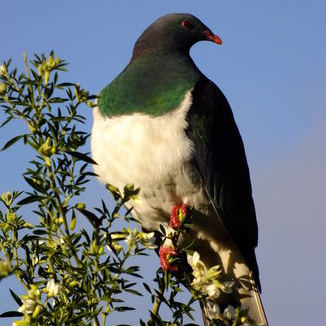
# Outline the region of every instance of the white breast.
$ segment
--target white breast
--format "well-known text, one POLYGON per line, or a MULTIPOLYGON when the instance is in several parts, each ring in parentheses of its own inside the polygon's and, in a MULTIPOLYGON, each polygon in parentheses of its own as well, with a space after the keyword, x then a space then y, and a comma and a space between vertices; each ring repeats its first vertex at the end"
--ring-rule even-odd
POLYGON ((138 200, 132 203, 136 211, 143 222, 145 228, 149 229, 156 228, 157 224, 167 220, 173 203, 180 202, 198 201, 198 196, 201 192, 199 185, 199 175, 193 172, 190 165, 192 153, 192 144, 185 134, 187 123, 185 117, 192 103, 191 92, 188 91, 182 103, 173 111, 163 116, 155 117, 137 113, 127 116, 114 117, 110 118, 102 115, 98 108, 94 108, 94 122, 92 134, 92 151, 93 159, 99 164, 93 167, 103 183, 110 183, 121 189, 129 182, 142 189, 138 200))
MULTIPOLYGON (((102 115, 98 108, 94 108, 94 120, 91 145, 93 158, 98 164, 93 167, 102 182, 112 184, 121 189, 130 182, 141 189, 137 200, 130 203, 142 224, 147 231, 159 229, 159 224, 168 224, 172 206, 177 203, 186 203, 193 207, 192 216, 192 230, 188 235, 191 240, 197 238, 194 249, 198 251, 203 262, 208 267, 218 264, 224 267, 224 271, 232 277, 243 277, 250 274, 241 254, 230 238, 222 222, 210 201, 202 184, 200 176, 192 164, 192 153, 193 147, 185 132, 187 126, 186 115, 192 103, 191 92, 188 91, 182 103, 172 112, 159 117, 155 117, 137 113, 130 116, 108 117, 102 115)), ((249 301, 244 302, 250 306, 249 301)))

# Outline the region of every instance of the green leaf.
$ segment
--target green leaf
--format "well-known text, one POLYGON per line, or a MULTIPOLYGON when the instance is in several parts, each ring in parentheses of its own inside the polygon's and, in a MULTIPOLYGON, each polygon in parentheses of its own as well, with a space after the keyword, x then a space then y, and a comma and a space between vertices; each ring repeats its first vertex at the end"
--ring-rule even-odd
POLYGON ((43 229, 38 229, 36 230, 35 231, 34 229, 33 234, 38 235, 43 235, 47 234, 47 231, 43 229))
POLYGON ((43 193, 45 191, 44 187, 33 180, 24 176, 24 178, 29 185, 33 188, 43 193))
POLYGON ((50 103, 63 103, 67 101, 67 99, 62 98, 58 97, 54 97, 50 99, 49 102, 50 103))
POLYGON ((152 294, 150 287, 144 282, 143 281, 143 285, 147 292, 150 292, 148 293, 152 294))
POLYGON ((125 291, 132 294, 139 296, 143 296, 143 294, 135 290, 130 289, 126 289, 123 291, 125 291))
POLYGON ((26 135, 20 135, 18 136, 17 136, 13 138, 6 143, 1 150, 2 151, 6 150, 8 148, 14 144, 26 135))
POLYGON ((68 87, 75 86, 75 84, 73 83, 69 83, 65 82, 67 83, 61 83, 56 85, 56 87, 68 87))
POLYGON ((13 119, 13 116, 9 116, 0 126, 1 129, 3 126, 4 126, 13 119))
POLYGON ((23 304, 20 298, 13 290, 9 289, 10 292, 16 302, 19 306, 22 306, 23 304))
POLYGON ((84 161, 91 164, 96 164, 94 165, 98 164, 91 158, 87 155, 79 152, 71 151, 66 151, 66 153, 82 161, 84 161))
POLYGON ((43 196, 31 195, 29 196, 28 196, 23 199, 16 204, 18 205, 24 205, 44 199, 44 197, 43 196))
POLYGON ((123 306, 119 306, 121 307, 117 307, 113 308, 117 311, 121 311, 120 312, 134 310, 136 309, 132 307, 123 306))
POLYGON ((1 314, 0 313, 0 318, 11 317, 19 317, 23 316, 23 313, 16 311, 7 311, 9 312, 5 312, 1 314))
POLYGON ((101 223, 100 222, 100 221, 95 214, 87 210, 83 209, 84 210, 79 210, 85 217, 86 215, 86 217, 92 225, 94 227, 99 227, 101 223))

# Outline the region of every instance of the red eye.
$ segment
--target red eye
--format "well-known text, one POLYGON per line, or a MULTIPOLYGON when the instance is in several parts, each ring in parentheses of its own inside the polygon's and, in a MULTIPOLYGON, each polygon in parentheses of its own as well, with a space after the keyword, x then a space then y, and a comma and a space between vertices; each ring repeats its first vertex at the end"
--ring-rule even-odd
POLYGON ((181 26, 186 28, 191 29, 194 27, 193 23, 191 23, 191 22, 187 20, 183 20, 181 24, 181 26))

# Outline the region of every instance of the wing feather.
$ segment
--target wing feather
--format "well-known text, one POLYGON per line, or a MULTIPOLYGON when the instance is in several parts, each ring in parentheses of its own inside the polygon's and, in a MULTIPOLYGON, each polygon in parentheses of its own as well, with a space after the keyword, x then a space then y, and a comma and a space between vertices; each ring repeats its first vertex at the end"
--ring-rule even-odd
POLYGON ((193 103, 188 113, 187 119, 189 124, 187 134, 194 144, 194 160, 210 197, 225 226, 233 239, 238 246, 254 276, 255 281, 260 289, 258 268, 254 251, 258 240, 258 230, 250 180, 249 170, 242 140, 234 119, 229 103, 218 87, 212 82, 205 78, 197 83, 193 91, 193 103))

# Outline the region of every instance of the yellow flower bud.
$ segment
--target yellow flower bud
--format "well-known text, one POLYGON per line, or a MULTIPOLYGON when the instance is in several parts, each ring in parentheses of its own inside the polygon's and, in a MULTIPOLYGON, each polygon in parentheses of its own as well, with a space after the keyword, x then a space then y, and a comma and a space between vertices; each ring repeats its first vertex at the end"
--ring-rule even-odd
POLYGON ((42 308, 41 305, 37 305, 32 315, 33 318, 36 318, 39 314, 42 308))
POLYGON ((8 231, 10 227, 9 224, 5 224, 3 227, 3 229, 5 232, 9 232, 8 231))
POLYGON ((52 154, 53 148, 52 150, 53 146, 51 146, 51 141, 50 137, 47 137, 46 141, 41 145, 38 151, 39 151, 39 153, 45 156, 50 157, 52 154))
POLYGON ((27 125, 32 134, 33 134, 37 131, 37 127, 36 129, 33 124, 28 122, 27 125))
POLYGON ((9 262, 5 261, 4 262, 1 258, 0 260, 0 277, 4 277, 9 275, 13 270, 13 269, 9 262))
POLYGON ((70 230, 74 231, 73 230, 75 229, 76 223, 76 217, 77 216, 73 215, 70 225, 70 230))
POLYGON ((51 159, 49 157, 45 157, 45 165, 48 167, 52 166, 51 165, 51 159))
POLYGON ((8 212, 7 215, 7 221, 10 223, 14 223, 16 221, 17 217, 16 213, 12 212, 8 212))
POLYGON ((44 65, 42 64, 41 63, 38 67, 38 72, 40 76, 43 75, 44 71, 44 65))
POLYGON ((0 83, 0 94, 4 94, 6 91, 6 84, 4 83, 0 83))
POLYGON ((25 228, 32 229, 33 227, 33 225, 31 223, 27 222, 26 221, 23 225, 25 228))
POLYGON ((9 75, 8 74, 7 69, 5 65, 1 65, 0 68, 0 75, 5 76, 5 77, 9 75))
POLYGON ((63 217, 59 217, 56 222, 59 224, 62 224, 64 220, 63 217))
POLYGON ((79 286, 79 282, 75 280, 73 282, 72 280, 69 284, 70 288, 71 287, 79 286))
POLYGON ((6 192, 5 192, 1 194, 1 198, 6 205, 9 206, 11 205, 12 201, 12 194, 8 191, 6 192))
POLYGON ((82 210, 86 209, 86 204, 82 202, 78 202, 80 203, 77 203, 75 207, 79 210, 82 210))
POLYGON ((95 254, 96 254, 98 249, 96 240, 93 240, 90 250, 90 253, 95 254))
POLYGON ((243 318, 242 316, 240 320, 242 324, 246 322, 247 321, 247 317, 243 316, 243 318))
POLYGON ((104 247, 102 246, 100 246, 98 250, 98 254, 101 255, 105 254, 104 253, 104 247))
POLYGON ((44 76, 44 80, 45 84, 48 84, 50 76, 50 72, 49 71, 45 71, 44 76))

